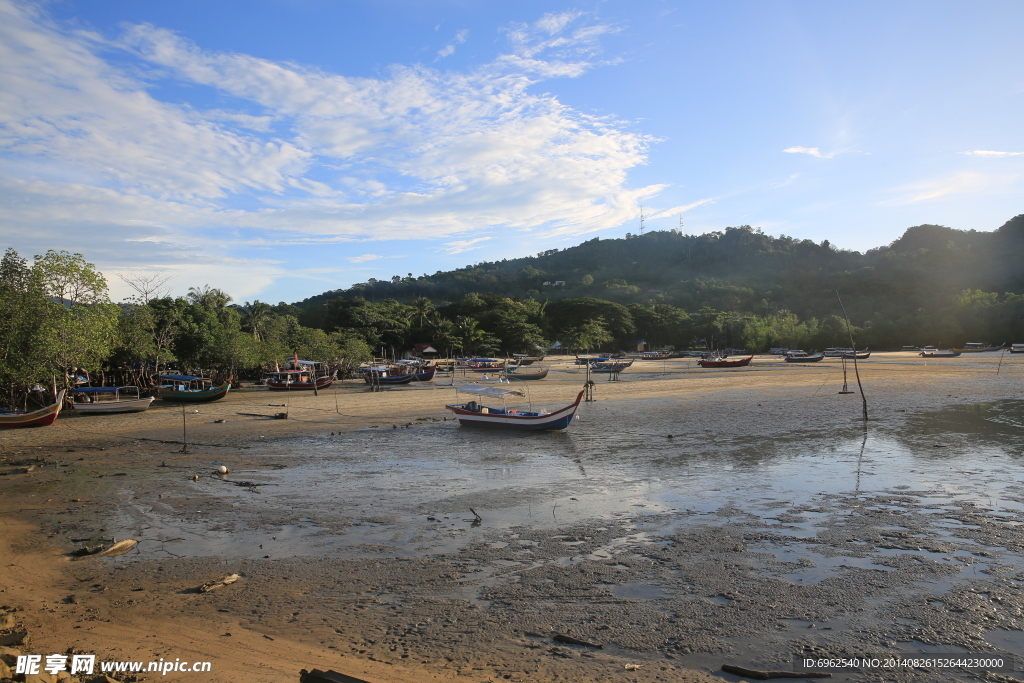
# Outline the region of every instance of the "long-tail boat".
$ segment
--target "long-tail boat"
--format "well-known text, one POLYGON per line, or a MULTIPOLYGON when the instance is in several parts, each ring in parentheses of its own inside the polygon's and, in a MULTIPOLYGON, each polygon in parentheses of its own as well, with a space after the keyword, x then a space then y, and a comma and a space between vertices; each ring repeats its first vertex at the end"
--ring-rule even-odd
POLYGON ((728 360, 724 358, 715 358, 703 359, 696 361, 702 368, 722 368, 741 367, 749 365, 752 360, 753 355, 746 358, 734 360, 728 360))
MULTIPOLYGON (((445 405, 452 411, 462 426, 503 427, 526 430, 556 430, 568 428, 586 391, 581 390, 574 402, 563 408, 550 412, 539 412, 510 409, 505 406, 498 408, 479 405, 475 400, 460 404, 445 405)), ((523 392, 494 386, 467 385, 456 388, 456 391, 478 396, 501 398, 503 403, 508 395, 524 397, 523 392)))
POLYGON ((72 408, 75 412, 90 413, 114 413, 143 412, 147 410, 155 399, 154 397, 141 397, 139 388, 135 386, 123 386, 119 387, 80 387, 72 390, 72 408))
MULTIPOLYGON (((785 362, 792 363, 809 363, 818 362, 826 357, 826 353, 810 354, 803 353, 799 354, 793 353, 795 354, 787 354, 784 358, 785 362)), ((860 359, 862 356, 858 356, 860 359)))
POLYGON ((231 377, 222 385, 209 388, 203 388, 203 384, 212 383, 212 379, 195 376, 183 375, 161 375, 161 379, 170 380, 173 384, 157 386, 156 390, 160 399, 173 402, 210 402, 224 398, 230 390, 231 382, 231 377))
POLYGON ((267 373, 263 383, 271 390, 312 390, 315 386, 317 390, 328 388, 335 380, 340 367, 339 364, 328 370, 325 363, 314 361, 307 361, 295 359, 289 369, 267 373))
POLYGON ((546 368, 541 370, 529 372, 525 372, 519 367, 506 367, 504 370, 504 378, 511 380, 540 380, 545 378, 550 370, 546 368))
POLYGON ((62 407, 65 390, 60 390, 57 395, 54 403, 40 409, 31 411, 10 411, 0 409, 0 428, 13 428, 43 426, 51 425, 57 418, 62 407))

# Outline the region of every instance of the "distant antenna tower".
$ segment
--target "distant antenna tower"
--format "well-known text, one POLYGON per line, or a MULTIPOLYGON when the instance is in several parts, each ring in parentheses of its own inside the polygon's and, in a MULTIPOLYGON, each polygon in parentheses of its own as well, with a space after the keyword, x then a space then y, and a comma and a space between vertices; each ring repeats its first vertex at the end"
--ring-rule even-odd
POLYGON ((680 234, 685 235, 683 216, 681 212, 679 215, 679 230, 680 234))
POLYGON ((640 209, 639 234, 642 235, 644 228, 644 219, 643 208, 641 204, 640 209))

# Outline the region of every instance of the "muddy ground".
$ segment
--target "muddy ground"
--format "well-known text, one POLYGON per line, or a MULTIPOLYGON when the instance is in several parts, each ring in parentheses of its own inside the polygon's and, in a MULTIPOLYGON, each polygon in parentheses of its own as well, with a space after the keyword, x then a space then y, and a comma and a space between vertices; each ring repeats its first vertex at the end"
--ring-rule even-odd
MULTIPOLYGON (((63 416, 51 428, 0 432, 1 603, 30 635, 20 651, 47 654, 72 648, 111 660, 187 659, 213 662, 210 674, 148 675, 168 680, 297 681, 299 668, 333 669, 371 681, 666 681, 741 680, 720 665, 792 670, 794 654, 825 658, 1006 652, 1024 655, 1024 479, 1024 363, 991 355, 931 362, 899 354, 877 354, 860 366, 871 415, 865 431, 858 394, 840 395, 842 372, 836 364, 794 368, 763 357, 747 370, 703 371, 682 360, 633 365, 617 383, 598 379, 597 398, 565 434, 501 435, 456 427, 442 408, 455 394, 440 380, 428 386, 371 393, 351 382, 313 397, 244 389, 219 402, 186 408, 159 405, 142 415, 63 416), (70 558, 72 551, 126 537, 141 541, 131 553, 115 558, 70 558), (195 587, 235 572, 240 581, 206 594, 195 587), (603 647, 556 642, 556 633, 603 647), (189 452, 182 453, 182 419, 188 429, 189 452)), ((1016 680, 1020 673, 960 673, 905 667, 885 672, 862 668, 833 678, 864 681, 1016 680)), ((583 380, 578 371, 561 364, 546 381, 530 383, 531 401, 553 408, 569 401, 583 380)))

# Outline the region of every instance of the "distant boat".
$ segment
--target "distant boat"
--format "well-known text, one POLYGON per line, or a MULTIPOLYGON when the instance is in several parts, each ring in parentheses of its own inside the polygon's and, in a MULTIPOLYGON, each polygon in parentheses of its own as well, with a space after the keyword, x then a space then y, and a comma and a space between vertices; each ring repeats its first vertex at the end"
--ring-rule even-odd
POLYGON ((231 379, 219 386, 210 388, 203 388, 203 384, 212 383, 212 379, 195 376, 181 375, 161 375, 161 379, 170 380, 173 384, 157 386, 156 391, 161 400, 176 402, 210 402, 224 398, 230 390, 231 379))
POLYGON ((785 362, 792 363, 809 363, 818 362, 822 360, 826 357, 824 353, 820 353, 812 355, 801 352, 799 354, 787 354, 784 358, 785 362))
MULTIPOLYGON (((574 402, 567 406, 549 413, 517 410, 519 409, 495 408, 479 405, 475 400, 460 404, 447 405, 446 408, 452 411, 462 426, 501 427, 524 430, 558 430, 568 428, 586 391, 581 390, 574 402)), ((525 396, 521 391, 492 386, 467 385, 456 388, 456 391, 478 396, 505 399, 508 395, 525 396)))
POLYGON ((980 342, 969 342, 971 343, 966 343, 962 349, 952 349, 960 351, 972 353, 1001 350, 1003 346, 993 346, 980 342))
POLYGON ((30 411, 10 411, 0 409, 0 428, 13 428, 43 426, 51 425, 57 418, 62 406, 65 391, 61 390, 58 394, 54 403, 41 409, 30 411))
POLYGON ((1009 349, 1010 353, 1024 353, 1024 344, 1012 344, 1009 349))
POLYGON ((957 357, 961 355, 961 351, 956 349, 947 351, 931 350, 922 350, 919 355, 926 358, 944 358, 957 357))
POLYGON ((826 348, 823 354, 826 357, 842 357, 847 355, 853 353, 853 349, 848 347, 829 347, 831 348, 826 348))
POLYGON ((545 367, 543 370, 528 372, 523 372, 519 367, 506 367, 504 370, 504 375, 506 379, 513 380, 539 380, 544 379, 548 375, 549 369, 545 367))
POLYGON ((125 386, 121 387, 81 387, 72 390, 73 403, 72 407, 75 412, 90 413, 112 413, 145 412, 149 407, 156 397, 140 397, 140 389, 135 386, 125 386), (122 398, 122 393, 129 395, 122 398))
POLYGON ((603 373, 616 374, 631 366, 633 362, 633 360, 622 362, 617 362, 611 361, 595 364, 591 369, 592 372, 597 373, 603 373))
POLYGON ((405 373, 390 366, 376 366, 372 367, 366 367, 361 370, 365 383, 372 385, 401 385, 408 384, 415 381, 415 376, 409 373, 405 373))
POLYGON ((703 359, 696 361, 702 368, 722 368, 741 367, 749 365, 753 357, 752 355, 744 359, 732 360, 727 360, 723 358, 715 358, 703 359))
POLYGON ((854 359, 855 356, 859 360, 868 359, 871 355, 869 351, 866 351, 854 353, 853 350, 845 353, 841 354, 841 357, 847 359, 854 359))

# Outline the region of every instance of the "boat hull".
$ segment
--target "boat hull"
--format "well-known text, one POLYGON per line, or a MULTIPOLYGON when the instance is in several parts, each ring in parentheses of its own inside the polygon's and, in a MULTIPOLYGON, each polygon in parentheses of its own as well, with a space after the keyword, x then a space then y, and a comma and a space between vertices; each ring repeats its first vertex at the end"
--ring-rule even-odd
POLYGON ((436 368, 429 369, 431 370, 418 373, 414 373, 413 376, 414 381, 429 381, 434 379, 436 372, 436 368))
POLYGON ((411 375, 381 376, 376 376, 364 375, 364 380, 366 384, 377 385, 399 385, 408 384, 414 381, 415 377, 411 375))
POLYGON ((136 412, 143 412, 147 410, 155 399, 154 397, 145 397, 147 398, 103 402, 97 403, 76 403, 71 405, 75 412, 97 414, 123 413, 136 412))
POLYGON ((0 412, 0 429, 45 426, 51 425, 57 419, 63 403, 64 391, 58 393, 55 403, 35 411, 8 411, 0 412))
POLYGON ((208 402, 219 400, 226 396, 230 389, 230 381, 221 386, 201 391, 181 391, 173 389, 157 388, 158 397, 162 400, 172 402, 183 402, 187 403, 208 402))
POLYGON ((921 352, 919 355, 926 358, 948 358, 959 357, 962 353, 959 351, 954 351, 950 352, 930 352, 932 353, 921 352))
MULTIPOLYGON (((314 390, 314 384, 311 382, 295 382, 289 383, 271 379, 266 379, 265 384, 270 390, 275 391, 310 390, 314 390)), ((316 382, 315 387, 318 390, 328 388, 336 380, 335 376, 321 378, 316 382)))
POLYGON ((819 355, 809 356, 786 356, 784 360, 789 363, 810 363, 819 362, 827 356, 820 354, 819 355))
POLYGON ((520 372, 505 372, 505 378, 509 380, 538 380, 546 378, 549 371, 550 370, 546 369, 539 372, 522 373, 520 372))
POLYGON ((523 430, 559 430, 567 428, 571 423, 577 411, 579 405, 584 395, 584 391, 580 391, 575 401, 568 406, 544 415, 519 415, 509 412, 498 410, 487 413, 476 412, 465 409, 463 405, 447 405, 446 408, 452 411, 462 426, 494 428, 503 428, 523 430))
POLYGON ((753 356, 750 357, 733 361, 725 360, 699 360, 697 361, 700 366, 704 368, 722 368, 743 367, 749 365, 752 360, 753 356))

